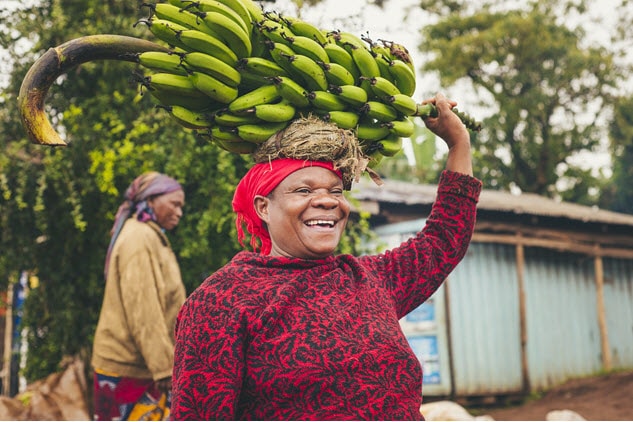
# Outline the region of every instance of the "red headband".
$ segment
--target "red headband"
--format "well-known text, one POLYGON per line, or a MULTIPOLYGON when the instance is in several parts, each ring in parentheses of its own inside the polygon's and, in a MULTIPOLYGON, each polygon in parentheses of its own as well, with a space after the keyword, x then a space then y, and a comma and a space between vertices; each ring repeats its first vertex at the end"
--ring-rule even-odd
POLYGON ((236 213, 236 226, 240 245, 244 246, 245 235, 243 229, 245 223, 246 229, 251 236, 250 244, 256 252, 258 248, 258 239, 261 244, 261 253, 267 255, 271 249, 271 242, 269 234, 262 221, 256 213, 253 201, 256 195, 266 196, 276 188, 282 180, 292 173, 303 168, 316 166, 325 168, 334 172, 340 179, 343 175, 339 170, 335 170, 332 162, 316 161, 287 158, 281 158, 263 163, 255 164, 238 183, 232 203, 233 209, 236 213))

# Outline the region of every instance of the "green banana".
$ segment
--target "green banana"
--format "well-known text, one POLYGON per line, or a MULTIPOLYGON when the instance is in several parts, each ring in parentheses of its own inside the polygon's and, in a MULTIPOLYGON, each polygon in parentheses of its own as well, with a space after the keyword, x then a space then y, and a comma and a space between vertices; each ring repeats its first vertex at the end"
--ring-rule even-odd
POLYGON ((214 56, 201 52, 189 52, 182 55, 183 65, 194 71, 198 71, 209 75, 232 87, 238 87, 241 81, 241 74, 233 67, 214 56))
POLYGON ((214 77, 205 73, 197 71, 193 71, 188 77, 196 88, 204 93, 212 99, 221 103, 227 104, 233 101, 238 95, 238 89, 225 83, 214 77))
POLYGON ((221 106, 220 104, 212 100, 203 93, 199 92, 200 96, 196 96, 184 95, 177 92, 165 91, 160 88, 154 88, 148 91, 150 95, 162 105, 167 106, 183 106, 195 111, 211 110, 221 106))
POLYGON ((338 86, 343 85, 354 85, 356 80, 352 74, 343 66, 339 64, 334 62, 327 63, 321 62, 317 62, 325 71, 326 78, 329 84, 338 86))
POLYGON ((328 42, 327 38, 320 29, 310 23, 298 18, 294 17, 285 16, 281 19, 292 33, 299 36, 303 36, 314 40, 322 45, 328 42))
POLYGON ((336 63, 346 68, 353 76, 355 80, 358 80, 360 73, 355 63, 353 58, 349 52, 343 47, 333 42, 323 45, 323 48, 327 53, 331 63, 336 63))
POLYGON ((287 101, 277 102, 279 103, 259 104, 246 111, 253 114, 260 120, 268 122, 287 122, 295 116, 297 109, 287 101))
POLYGON ((256 143, 245 141, 228 141, 217 139, 213 139, 213 142, 221 148, 227 151, 232 153, 243 154, 250 154, 254 152, 257 147, 256 143))
POLYGON ((365 42, 359 37, 349 32, 339 30, 335 30, 327 33, 326 37, 330 38, 339 45, 347 49, 351 53, 350 49, 361 48, 365 49, 367 46, 365 42))
POLYGON ((237 135, 243 140, 259 144, 264 142, 279 131, 284 129, 288 124, 288 122, 265 122, 267 123, 251 124, 244 124, 236 127, 237 135))
POLYGON ((392 60, 392 57, 389 49, 381 40, 377 40, 379 42, 369 41, 370 46, 369 47, 376 57, 381 56, 384 60, 387 63, 392 60))
POLYGON ((202 129, 211 127, 213 124, 213 119, 209 113, 195 111, 183 106, 174 105, 172 106, 161 106, 168 111, 171 117, 183 127, 191 129, 202 129))
POLYGON ((383 123, 365 119, 361 119, 358 124, 355 130, 357 136, 359 140, 370 141, 377 141, 385 138, 391 133, 389 128, 383 123))
POLYGON ((236 65, 239 71, 244 70, 256 75, 266 77, 283 76, 287 76, 287 72, 275 62, 265 58, 252 56, 254 57, 241 58, 236 65))
POLYGON ((189 0, 167 0, 167 2, 171 4, 180 8, 183 8, 189 5, 192 2, 189 0))
POLYGON ((290 29, 289 27, 278 21, 273 20, 269 18, 257 22, 255 28, 268 39, 273 42, 288 45, 287 37, 291 37, 295 35, 290 29))
POLYGON ((251 22, 261 22, 264 18, 264 13, 263 9, 261 5, 257 4, 252 0, 233 0, 231 1, 241 2, 248 10, 251 16, 251 22))
POLYGON ((363 105, 360 110, 361 113, 371 118, 381 122, 390 122, 398 118, 398 113, 395 108, 380 101, 370 100, 363 105))
POLYGON ((356 65, 359 70, 361 76, 368 77, 368 78, 380 76, 380 68, 375 58, 369 49, 365 47, 352 47, 350 53, 356 65))
POLYGON ((415 128, 415 124, 410 116, 405 116, 401 118, 393 120, 390 122, 383 123, 384 126, 388 128, 389 132, 397 136, 402 137, 410 137, 414 132, 415 128))
POLYGON ((236 98, 228 104, 228 109, 230 112, 237 113, 243 112, 260 104, 264 104, 273 102, 279 100, 281 96, 276 86, 272 84, 265 85, 243 94, 236 98))
POLYGON ((368 95, 366 90, 359 86, 353 85, 348 85, 336 86, 330 85, 329 91, 338 96, 344 101, 353 107, 360 107, 364 104, 369 100, 368 95))
POLYGON ((335 124, 339 127, 343 129, 354 129, 358 124, 360 118, 359 114, 353 111, 344 111, 333 110, 322 114, 321 117, 323 120, 331 122, 335 124))
POLYGON ((319 64, 309 57, 301 54, 294 54, 290 56, 286 56, 286 58, 290 64, 291 68, 294 69, 294 73, 300 76, 308 89, 313 90, 326 90, 328 87, 328 83, 327 78, 323 69, 319 64))
POLYGON ((363 76, 361 76, 358 81, 357 85, 366 91, 369 99, 374 99, 378 98, 379 99, 372 88, 371 82, 371 78, 367 78, 363 76))
POLYGON ((134 24, 134 27, 140 23, 146 24, 152 34, 157 38, 173 47, 185 48, 186 47, 180 40, 178 35, 183 31, 190 29, 171 21, 157 18, 149 19, 141 19, 134 24))
POLYGON ((266 45, 267 42, 271 41, 263 35, 258 29, 253 29, 250 35, 251 39, 252 49, 251 57, 260 57, 273 60, 266 45))
POLYGON ((276 86, 278 91, 282 98, 283 98, 291 104, 298 108, 304 108, 309 106, 310 102, 306 95, 307 91, 306 89, 292 78, 283 76, 279 76, 272 78, 272 83, 276 86))
MULTIPOLYGON (((371 153, 367 154, 369 158, 369 163, 368 161, 367 167, 373 169, 378 167, 382 160, 385 156, 381 153, 379 148, 376 149, 376 150, 371 153)), ((371 143, 374 144, 378 144, 375 142, 371 143)))
POLYGON ((186 75, 188 73, 181 63, 181 57, 179 54, 171 52, 149 51, 140 53, 137 55, 138 63, 144 67, 153 71, 171 73, 182 75, 186 75))
POLYGON ((382 100, 401 93, 401 92, 395 84, 388 79, 381 76, 375 76, 368 79, 370 83, 372 91, 376 97, 382 100))
POLYGON ((196 88, 191 79, 187 76, 179 75, 164 72, 160 72, 151 75, 146 78, 146 83, 150 91, 157 90, 166 94, 173 94, 181 96, 194 97, 201 98, 205 96, 203 92, 196 88))
POLYGON ((258 20, 257 17, 252 14, 249 8, 254 7, 254 10, 257 15, 260 15, 261 10, 257 10, 257 6, 250 0, 217 0, 220 2, 225 4, 236 12, 248 26, 248 32, 252 33, 254 22, 258 20))
POLYGON ((312 106, 318 109, 328 111, 332 111, 336 110, 340 111, 344 110, 348 108, 348 104, 339 97, 339 96, 328 91, 320 90, 312 91, 306 94, 306 95, 312 106))
POLYGON ((227 16, 217 12, 205 12, 203 18, 204 23, 215 32, 219 34, 221 39, 227 43, 239 58, 251 56, 252 51, 252 45, 249 32, 245 31, 240 25, 227 16))
POLYGON ((416 78, 415 71, 403 61, 398 59, 394 59, 389 63, 388 70, 395 85, 402 93, 410 96, 414 94, 416 87, 416 78))
POLYGON ((403 138, 393 134, 392 134, 376 142, 381 146, 379 150, 381 154, 387 157, 392 157, 399 153, 403 148, 403 138))
POLYGON ((376 53, 372 48, 372 53, 375 59, 375 60, 379 67, 381 76, 392 80, 392 76, 389 70, 389 68, 390 60, 382 54, 380 53, 376 53))
POLYGON ((241 94, 251 91, 262 86, 271 84, 271 77, 263 76, 255 74, 245 69, 240 69, 239 71, 241 75, 241 82, 238 88, 241 94))
POLYGON ((381 40, 382 43, 388 48, 389 52, 388 57, 392 60, 401 60, 410 67, 411 71, 415 72, 415 68, 413 64, 411 56, 409 52, 404 45, 393 42, 394 41, 381 40))
POLYGON ((235 66, 238 60, 237 55, 220 39, 200 31, 194 30, 185 30, 177 34, 178 39, 181 41, 187 51, 197 51, 206 53, 219 59, 232 66, 235 66))
POLYGON ((268 48, 270 54, 273 61, 281 67, 286 70, 286 72, 294 77, 298 77, 298 75, 290 64, 289 57, 295 54, 291 47, 283 43, 270 41, 266 44, 268 48))
POLYGON ((173 22, 193 30, 197 30, 212 36, 217 36, 216 32, 206 24, 199 14, 179 7, 169 3, 156 3, 152 6, 156 16, 161 19, 173 22))
POLYGON ((289 45, 293 50, 295 54, 304 55, 317 62, 323 62, 327 63, 330 61, 327 53, 319 42, 311 38, 297 35, 293 36, 289 36, 285 35, 284 38, 288 41, 289 45))
POLYGON ((224 126, 217 124, 210 128, 210 133, 213 140, 217 140, 229 142, 238 142, 243 141, 237 133, 236 127, 232 127, 224 126))
POLYGON ((232 2, 234 5, 229 5, 227 1, 211 0, 196 0, 189 3, 194 7, 200 11, 205 13, 212 12, 216 12, 226 16, 242 27, 243 30, 248 34, 250 34, 252 30, 252 24, 250 15, 248 11, 241 2, 237 1, 232 2))
POLYGON ((231 112, 226 108, 217 110, 214 114, 214 119, 215 123, 221 126, 231 127, 235 127, 242 124, 247 124, 258 123, 262 121, 253 114, 236 114, 231 112))
POLYGON ((419 105, 411 96, 400 93, 396 94, 385 98, 385 101, 401 113, 408 116, 416 115, 418 111, 418 107, 419 105))

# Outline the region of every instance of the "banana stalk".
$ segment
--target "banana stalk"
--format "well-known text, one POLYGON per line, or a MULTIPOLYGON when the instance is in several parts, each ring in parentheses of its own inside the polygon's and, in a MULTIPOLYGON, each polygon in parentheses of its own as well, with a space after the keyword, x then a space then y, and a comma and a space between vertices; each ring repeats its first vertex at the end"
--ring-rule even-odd
MULTIPOLYGON (((482 126, 481 122, 477 121, 469 115, 461 111, 456 108, 451 109, 461 120, 468 129, 472 131, 477 132, 481 131, 482 126)), ((413 116, 418 116, 422 118, 431 117, 437 117, 438 114, 435 105, 429 103, 424 105, 420 104, 417 105, 416 112, 411 115, 413 116)))
POLYGON ((119 60, 135 62, 136 58, 135 54, 147 51, 169 51, 166 47, 149 41, 127 36, 103 34, 77 38, 50 49, 39 58, 31 67, 24 78, 19 92, 18 103, 21 120, 29 138, 33 143, 54 146, 67 146, 52 126, 44 110, 45 99, 50 87, 58 77, 66 73, 71 69, 83 63, 98 60, 119 60))

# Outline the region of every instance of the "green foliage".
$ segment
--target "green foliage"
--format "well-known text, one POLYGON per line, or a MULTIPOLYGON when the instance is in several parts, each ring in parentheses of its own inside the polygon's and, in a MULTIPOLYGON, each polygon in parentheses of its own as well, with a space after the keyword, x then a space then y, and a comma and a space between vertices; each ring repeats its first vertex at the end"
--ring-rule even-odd
POLYGON ((610 128, 610 134, 613 163, 613 173, 612 182, 603 188, 603 192, 600 205, 615 211, 633 214, 633 185, 630 180, 633 180, 633 145, 633 97, 622 98, 618 101, 614 110, 614 116, 610 128))
MULTIPOLYGON (((559 23, 563 2, 542 0, 527 4, 523 9, 497 13, 485 7, 469 15, 456 12, 425 28, 421 47, 434 56, 424 66, 425 70, 439 72, 443 85, 450 85, 466 79, 480 92, 493 100, 486 104, 495 114, 483 122, 483 131, 477 136, 475 172, 489 188, 507 189, 515 185, 523 191, 549 196, 560 195, 557 184, 563 167, 577 171, 567 158, 579 151, 593 152, 598 146, 602 135, 598 122, 609 113, 613 90, 621 71, 614 63, 613 53, 599 47, 582 47, 583 31, 571 29, 559 23)), ((590 174, 584 174, 580 184, 572 188, 578 193, 570 196, 579 201, 591 200, 588 192, 600 185, 600 181, 590 174)))

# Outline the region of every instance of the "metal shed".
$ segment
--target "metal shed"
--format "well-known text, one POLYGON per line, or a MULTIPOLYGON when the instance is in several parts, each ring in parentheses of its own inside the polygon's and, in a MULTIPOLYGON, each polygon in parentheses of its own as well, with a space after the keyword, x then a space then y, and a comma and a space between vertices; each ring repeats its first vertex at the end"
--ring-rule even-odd
MULTIPOLYGON (((633 216, 554 200, 531 194, 514 195, 507 192, 483 190, 479 201, 475 232, 467 255, 432 298, 401 321, 401 325, 424 368, 424 395, 431 396, 474 399, 515 396, 546 389, 571 378, 593 375, 605 371, 633 368, 633 216)), ((387 179, 382 187, 363 179, 352 191, 356 208, 372 213, 370 223, 387 248, 395 246, 422 228, 436 195, 436 185, 416 185, 387 179)))

